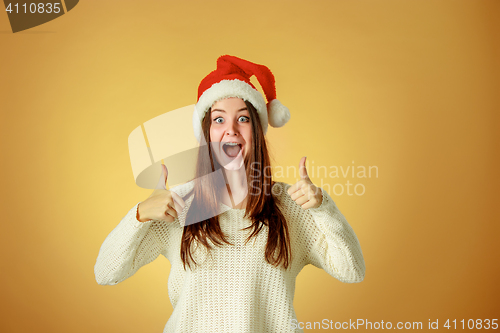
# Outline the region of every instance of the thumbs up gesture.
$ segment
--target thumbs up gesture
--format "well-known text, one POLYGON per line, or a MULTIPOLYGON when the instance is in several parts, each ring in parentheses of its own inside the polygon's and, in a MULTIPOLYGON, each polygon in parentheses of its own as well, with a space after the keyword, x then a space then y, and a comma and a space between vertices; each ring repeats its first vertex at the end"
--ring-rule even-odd
POLYGON ((322 202, 322 189, 315 186, 311 181, 307 173, 307 170, 305 166, 306 157, 302 157, 299 164, 299 170, 300 180, 288 189, 288 193, 293 201, 294 200, 303 209, 316 208, 320 206, 322 202))
POLYGON ((166 166, 162 164, 162 174, 156 187, 156 188, 149 198, 139 204, 137 216, 137 220, 141 222, 146 222, 150 220, 168 222, 172 222, 177 218, 179 213, 181 212, 185 205, 183 200, 177 193, 167 190, 166 187, 168 172, 166 166))

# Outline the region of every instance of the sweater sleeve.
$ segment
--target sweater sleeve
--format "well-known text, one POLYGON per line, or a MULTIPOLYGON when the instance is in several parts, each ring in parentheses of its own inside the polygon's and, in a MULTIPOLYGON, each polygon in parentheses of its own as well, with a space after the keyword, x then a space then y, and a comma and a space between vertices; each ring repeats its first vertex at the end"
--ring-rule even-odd
POLYGON ((138 204, 136 204, 126 215, 110 234, 106 238, 101 247, 94 268, 95 277, 98 284, 103 285, 114 285, 123 281, 134 274, 141 267, 153 261, 165 249, 167 241, 165 232, 163 231, 166 227, 164 222, 151 221, 141 222, 137 220, 137 214, 138 204))
POLYGON ((306 262, 323 269, 329 274, 342 282, 351 283, 361 282, 364 278, 365 272, 365 265, 363 256, 359 242, 353 230, 332 199, 327 192, 322 189, 323 202, 318 208, 312 208, 307 210, 311 215, 314 221, 316 227, 313 233, 313 242, 306 258, 306 262))

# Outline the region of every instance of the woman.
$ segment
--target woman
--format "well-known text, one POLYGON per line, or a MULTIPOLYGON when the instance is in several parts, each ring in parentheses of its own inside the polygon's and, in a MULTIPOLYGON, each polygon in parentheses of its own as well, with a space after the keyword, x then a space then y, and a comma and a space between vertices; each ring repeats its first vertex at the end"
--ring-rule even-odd
MULTIPOLYGON (((105 285, 114 285, 133 275, 138 269, 162 254, 170 260, 169 294, 174 310, 163 332, 303 332, 291 326, 296 320, 293 303, 296 276, 305 265, 312 264, 321 268, 340 281, 350 283, 363 281, 365 268, 362 252, 355 234, 328 194, 315 186, 307 175, 304 157, 300 163, 300 180, 292 186, 272 181, 269 158, 265 137, 268 123, 278 128, 289 120, 288 110, 276 100, 274 78, 268 68, 229 55, 218 58, 217 68, 200 83, 193 121, 195 133, 201 144, 197 164, 195 181, 170 189, 156 190, 151 197, 133 207, 106 239, 101 248, 95 267, 97 283, 105 285), (251 75, 256 75, 269 102, 267 106, 262 96, 249 81, 251 75)), ((163 165, 162 188, 167 178, 167 169, 163 165)))

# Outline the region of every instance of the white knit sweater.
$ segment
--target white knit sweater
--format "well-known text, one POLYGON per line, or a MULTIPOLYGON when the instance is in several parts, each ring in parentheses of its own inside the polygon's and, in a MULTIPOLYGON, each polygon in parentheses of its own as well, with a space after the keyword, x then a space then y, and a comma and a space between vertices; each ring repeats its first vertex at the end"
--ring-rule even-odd
MULTIPOLYGON (((263 228, 258 235, 245 244, 250 231, 241 230, 252 223, 244 217, 244 209, 231 209, 219 215, 221 229, 233 245, 216 246, 208 253, 202 245, 193 252, 197 265, 191 269, 184 270, 180 255, 180 243, 183 229, 182 225, 192 198, 186 201, 186 206, 178 219, 171 223, 149 221, 143 223, 136 220, 137 204, 132 208, 102 244, 95 267, 96 281, 102 285, 114 285, 133 275, 137 270, 162 254, 171 262, 171 269, 168 281, 168 292, 173 308, 173 312, 165 327, 163 332, 232 332, 303 332, 299 329, 291 330, 291 320, 296 318, 293 303, 296 276, 306 264, 310 264, 323 269, 332 276, 343 282, 351 283, 363 281, 365 269, 363 256, 357 237, 329 195, 324 190, 322 205, 317 208, 304 210, 293 201, 286 192, 290 185, 275 182, 273 192, 282 208, 282 212, 289 226, 292 258, 290 267, 285 271, 281 266, 277 268, 266 262, 264 255, 267 238, 267 227, 263 228)), ((183 197, 193 185, 188 184, 170 189, 183 197)))

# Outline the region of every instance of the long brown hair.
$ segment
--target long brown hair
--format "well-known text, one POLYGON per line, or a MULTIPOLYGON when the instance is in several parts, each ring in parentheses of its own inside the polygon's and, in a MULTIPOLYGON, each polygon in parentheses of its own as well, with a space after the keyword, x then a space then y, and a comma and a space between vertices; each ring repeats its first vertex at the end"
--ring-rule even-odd
MULTIPOLYGON (((252 126, 252 141, 251 148, 245 159, 245 164, 248 188, 245 216, 251 220, 252 224, 248 227, 253 229, 246 242, 257 235, 262 229, 265 224, 268 228, 268 237, 265 252, 265 258, 268 263, 277 267, 281 264, 286 269, 290 266, 291 256, 290 242, 287 223, 272 193, 273 184, 270 163, 270 159, 265 138, 258 114, 252 104, 246 101, 245 102, 249 112, 252 126)), ((180 254, 184 267, 191 267, 191 263, 196 264, 192 254, 192 246, 196 240, 210 251, 212 247, 208 240, 217 245, 230 244, 221 230, 217 213, 219 200, 220 184, 225 184, 225 180, 220 178, 224 171, 213 154, 210 143, 211 109, 209 109, 202 121, 202 130, 208 144, 205 149, 199 149, 193 190, 184 197, 195 195, 186 216, 186 221, 183 232, 180 254), (220 169, 222 173, 213 172, 220 169), (202 216, 212 216, 206 219, 202 216)))

